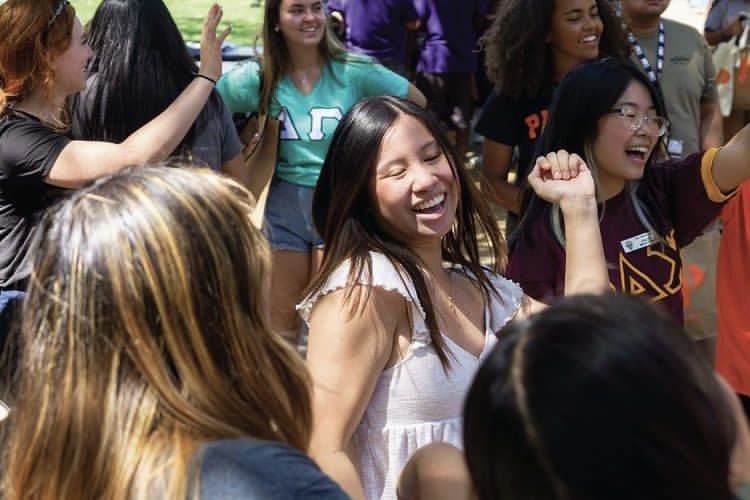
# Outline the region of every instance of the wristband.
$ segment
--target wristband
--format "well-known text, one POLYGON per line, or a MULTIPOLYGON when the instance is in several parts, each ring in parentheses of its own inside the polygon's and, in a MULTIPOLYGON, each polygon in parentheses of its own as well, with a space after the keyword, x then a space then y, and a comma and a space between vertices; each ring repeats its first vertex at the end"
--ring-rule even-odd
POLYGON ((217 82, 216 80, 210 77, 200 73, 196 73, 195 76, 197 78, 201 78, 205 79, 209 81, 215 86, 217 82))

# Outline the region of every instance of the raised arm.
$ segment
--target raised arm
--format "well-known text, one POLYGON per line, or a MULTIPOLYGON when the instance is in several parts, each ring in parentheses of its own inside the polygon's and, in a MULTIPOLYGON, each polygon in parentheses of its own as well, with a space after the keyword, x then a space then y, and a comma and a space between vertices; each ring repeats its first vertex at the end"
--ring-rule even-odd
POLYGON ((516 215, 520 214, 522 198, 522 189, 508 182, 508 173, 511 166, 513 147, 485 137, 483 148, 483 155, 481 185, 482 191, 489 200, 503 207, 516 215))
MULTIPOLYGON (((594 182, 590 172, 584 161, 577 155, 562 150, 538 157, 528 179, 529 184, 539 197, 552 204, 559 205, 563 219, 565 235, 565 268, 564 295, 584 293, 602 293, 609 289, 609 281, 599 224, 594 182)), ((547 305, 528 296, 524 296, 519 316, 523 317, 544 309, 547 305)))
POLYGON ((204 77, 196 77, 167 109, 142 127, 134 132, 120 144, 94 141, 72 141, 63 149, 52 167, 46 180, 50 184, 67 187, 78 187, 95 178, 115 172, 127 166, 163 160, 169 156, 183 139, 205 104, 213 89, 214 83, 221 75, 221 44, 232 29, 228 27, 217 37, 216 30, 222 16, 222 9, 215 3, 210 9, 203 23, 201 39, 201 65, 200 74, 204 77))
POLYGON ((577 155, 561 150, 538 158, 528 178, 530 185, 540 197, 551 203, 559 205, 564 220, 565 240, 565 295, 584 293, 602 293, 608 289, 609 281, 598 218, 594 181, 588 168, 583 160, 577 155))
POLYGON ((701 149, 707 149, 713 147, 717 147, 723 145, 723 122, 718 102, 701 104, 700 111, 700 131, 701 149))
POLYGON ((724 193, 729 193, 735 189, 744 181, 750 177, 750 125, 746 125, 722 148, 719 150, 714 159, 712 171, 714 180, 718 188, 724 193))
MULTIPOLYGON (((364 498, 362 484, 347 450, 350 440, 368 405, 379 377, 392 355, 398 318, 407 314, 405 302, 398 294, 380 289, 371 289, 368 300, 361 300, 353 310, 352 301, 345 298, 346 290, 339 290, 326 295, 317 302, 310 318, 307 365, 313 381, 313 429, 310 452, 323 471, 330 475, 354 500, 364 498)), ((355 303, 359 292, 368 293, 366 289, 357 289, 352 296, 355 303)))

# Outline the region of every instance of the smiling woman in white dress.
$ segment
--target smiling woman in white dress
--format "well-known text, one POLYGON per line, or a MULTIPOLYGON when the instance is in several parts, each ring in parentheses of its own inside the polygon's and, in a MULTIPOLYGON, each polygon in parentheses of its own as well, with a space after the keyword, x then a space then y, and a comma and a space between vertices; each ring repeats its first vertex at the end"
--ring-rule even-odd
MULTIPOLYGON (((314 381, 314 428, 310 452, 324 471, 336 479, 353 498, 395 499, 395 479, 409 455, 419 447, 438 440, 460 445, 462 399, 481 360, 494 343, 494 334, 508 321, 542 306, 525 296, 518 285, 500 276, 505 258, 504 244, 494 220, 433 118, 422 109, 400 98, 380 97, 359 102, 343 118, 335 134, 313 198, 313 219, 327 247, 320 271, 299 308, 310 329, 307 362, 314 381), (480 265, 477 237, 480 230, 487 236, 494 260, 491 269, 480 265)), ((538 160, 529 181, 542 198, 560 200, 568 238, 567 293, 605 290, 606 272, 597 224, 593 180, 580 157, 553 154, 538 160)))

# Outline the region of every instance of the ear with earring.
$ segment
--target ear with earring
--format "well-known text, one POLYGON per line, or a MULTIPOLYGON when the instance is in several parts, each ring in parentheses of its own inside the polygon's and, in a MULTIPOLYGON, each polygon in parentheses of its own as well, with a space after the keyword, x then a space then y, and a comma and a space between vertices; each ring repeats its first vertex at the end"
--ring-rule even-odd
POLYGON ((275 32, 279 32, 279 28, 280 29, 278 25, 277 25, 273 28, 275 32))

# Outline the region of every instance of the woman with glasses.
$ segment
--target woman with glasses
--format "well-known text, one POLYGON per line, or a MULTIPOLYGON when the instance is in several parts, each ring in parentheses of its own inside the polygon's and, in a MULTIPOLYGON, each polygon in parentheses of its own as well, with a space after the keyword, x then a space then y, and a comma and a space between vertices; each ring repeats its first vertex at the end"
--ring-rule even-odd
POLYGON ((31 269, 29 251, 40 217, 51 204, 69 189, 80 187, 92 180, 130 165, 165 159, 179 144, 213 92, 215 82, 221 74, 221 44, 229 32, 228 28, 217 37, 216 30, 223 13, 218 5, 212 6, 204 20, 201 44, 201 70, 166 110, 118 143, 73 140, 69 137, 66 100, 86 87, 87 65, 93 54, 86 42, 81 24, 68 0, 8 0, 0 4, 0 313, 8 303, 22 294, 31 269))
POLYGON ((554 89, 568 71, 588 61, 607 56, 627 57, 629 46, 621 27, 621 21, 616 17, 607 0, 502 0, 499 5, 492 24, 483 38, 487 75, 497 90, 491 94, 484 106, 475 131, 484 137, 482 166, 483 174, 482 190, 489 200, 508 210, 507 227, 508 236, 517 225, 526 188, 526 177, 534 163, 534 148, 547 122, 554 89), (515 151, 517 151, 517 175, 512 183, 508 177, 515 151))
MULTIPOLYGON (((655 162, 655 152, 669 127, 663 108, 646 76, 627 60, 607 59, 585 65, 571 72, 562 81, 552 105, 549 122, 537 148, 539 156, 564 149, 582 156, 591 169, 596 182, 600 227, 609 271, 610 285, 615 291, 648 296, 664 305, 678 321, 683 322, 683 308, 680 247, 687 245, 718 215, 722 205, 740 183, 750 176, 750 129, 744 128, 724 147, 693 154, 681 160, 655 162)), ((543 301, 562 294, 565 256, 564 248, 565 234, 559 208, 532 195, 525 216, 510 243, 509 277, 517 281, 530 296, 543 301)))

